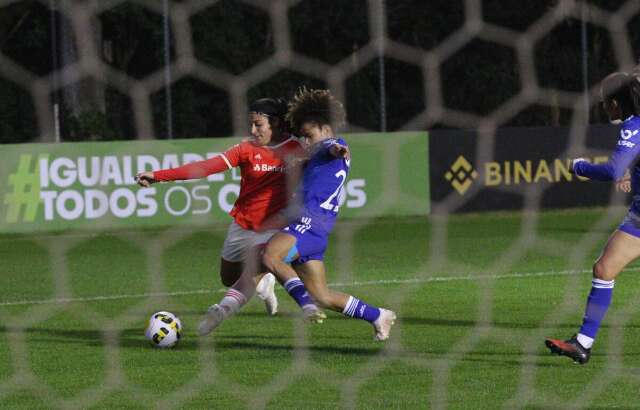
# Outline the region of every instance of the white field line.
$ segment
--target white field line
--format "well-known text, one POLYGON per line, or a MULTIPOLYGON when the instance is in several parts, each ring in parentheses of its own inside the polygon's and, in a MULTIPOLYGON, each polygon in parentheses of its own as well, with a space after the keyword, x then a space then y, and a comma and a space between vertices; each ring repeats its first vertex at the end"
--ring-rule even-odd
MULTIPOLYGON (((394 284, 429 283, 460 281, 496 280, 505 279, 558 276, 564 276, 591 273, 589 269, 576 270, 549 271, 516 273, 500 275, 483 275, 445 276, 436 276, 424 278, 394 279, 388 279, 365 281, 341 282, 330 283, 329 287, 349 287, 370 286, 394 284)), ((8 301, 0 302, 0 307, 26 305, 75 303, 145 298, 158 297, 179 296, 201 294, 207 294, 216 292, 221 293, 226 292, 226 289, 219 289, 216 291, 209 289, 133 294, 127 294, 70 298, 63 298, 36 300, 8 301)), ((626 272, 640 271, 640 266, 635 268, 625 269, 626 272)))

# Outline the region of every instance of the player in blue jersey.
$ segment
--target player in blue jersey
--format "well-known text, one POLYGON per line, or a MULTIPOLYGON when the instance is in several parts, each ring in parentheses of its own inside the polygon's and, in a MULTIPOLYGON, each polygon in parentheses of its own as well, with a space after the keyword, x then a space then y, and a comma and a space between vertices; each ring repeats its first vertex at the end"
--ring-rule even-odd
POLYGON ((546 339, 545 343, 552 353, 567 356, 582 365, 589 360, 593 343, 603 319, 611 303, 615 278, 630 263, 640 256, 640 164, 638 160, 640 156, 640 83, 637 77, 626 73, 616 72, 606 77, 603 81, 601 89, 603 104, 611 122, 621 124, 619 137, 616 147, 607 163, 596 165, 580 158, 572 161, 572 170, 577 175, 600 181, 619 181, 625 174, 626 169, 631 167, 631 189, 633 197, 629 212, 617 230, 612 234, 599 257, 593 266, 593 274, 592 287, 588 298, 582 325, 578 333, 568 340, 546 339))
POLYGON ((367 304, 350 295, 331 290, 327 286, 323 258, 329 236, 339 211, 339 193, 347 178, 351 160, 348 145, 343 139, 335 136, 332 125, 343 121, 345 115, 343 105, 327 90, 312 90, 301 88, 290 104, 288 116, 293 129, 309 143, 309 159, 305 166, 297 197, 300 207, 293 222, 270 239, 263 255, 263 264, 283 282, 285 288, 304 311, 314 302, 323 307, 343 313, 347 316, 365 320, 373 324, 376 340, 386 340, 396 317, 394 312, 367 304))

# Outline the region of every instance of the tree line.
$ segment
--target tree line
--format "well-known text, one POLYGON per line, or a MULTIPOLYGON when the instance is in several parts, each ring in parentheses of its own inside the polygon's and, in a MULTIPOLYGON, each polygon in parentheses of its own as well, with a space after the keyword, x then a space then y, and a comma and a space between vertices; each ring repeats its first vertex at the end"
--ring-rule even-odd
MULTIPOLYGON (((361 66, 358 52, 370 42, 371 17, 366 0, 304 0, 289 8, 287 15, 290 44, 296 53, 330 65, 341 64, 357 67, 345 80, 345 103, 351 130, 399 130, 409 122, 416 128, 468 128, 468 122, 458 123, 453 119, 415 121, 416 116, 429 106, 430 85, 422 67, 396 59, 390 52, 361 66), (381 106, 381 71, 384 75, 384 107, 381 106)), ((93 41, 104 63, 138 81, 163 68, 166 57, 162 14, 133 2, 121 3, 94 16, 91 23, 92 32, 78 39, 66 15, 37 0, 22 0, 0 8, 0 52, 23 70, 56 82, 55 73, 78 60, 78 41, 93 41)), ((48 104, 37 104, 24 84, 12 77, 12 70, 0 70, 0 144, 36 141, 41 134, 35 107, 58 105, 62 141, 138 139, 131 97, 98 76, 58 87, 49 97, 48 104)), ((443 105, 452 109, 484 116, 498 110, 506 101, 520 93, 524 80, 520 58, 514 48, 475 37, 439 64, 440 87, 443 105)), ((222 0, 190 16, 189 25, 194 53, 200 62, 233 75, 241 75, 273 54, 276 48, 273 22, 265 9, 238 1, 222 0)), ((536 81, 540 86, 561 91, 581 92, 586 84, 591 87, 618 66, 616 51, 624 48, 614 43, 621 38, 594 24, 583 25, 579 19, 565 17, 534 44, 532 50, 536 81)), ((431 52, 435 51, 465 24, 469 12, 462 0, 395 0, 386 2, 384 19, 390 40, 431 52)), ((236 134, 228 92, 188 75, 171 83, 172 128, 173 138, 220 137, 236 134)), ((529 2, 508 2, 497 0, 483 0, 479 9, 484 21, 520 33, 525 32, 560 4, 559 0, 541 0, 529 2)), ((544 102, 536 102, 504 119, 502 126, 565 126, 570 124, 574 113, 551 94, 544 102)), ((285 69, 249 88, 246 97, 248 101, 266 96, 290 97, 298 86, 327 87, 326 79, 303 74, 293 67, 285 69)), ((153 130, 155 138, 167 138, 167 88, 150 95, 153 130)), ((621 28, 637 61, 640 51, 640 17, 638 13, 621 28)), ((626 2, 619 0, 594 0, 587 3, 614 12, 626 2)), ((593 103, 590 122, 603 121, 602 110, 593 103)), ((175 36, 171 32, 169 54, 171 61, 176 59, 175 36)))

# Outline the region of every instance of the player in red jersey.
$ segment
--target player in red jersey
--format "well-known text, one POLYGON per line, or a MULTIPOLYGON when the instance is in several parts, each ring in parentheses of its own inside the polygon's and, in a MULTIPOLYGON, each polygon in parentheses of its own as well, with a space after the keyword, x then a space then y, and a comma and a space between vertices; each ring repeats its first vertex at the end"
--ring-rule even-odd
MULTIPOLYGON (((230 213, 234 220, 229 227, 221 255, 220 274, 222 282, 225 286, 231 286, 238 281, 243 271, 247 272, 259 297, 265 301, 268 313, 274 315, 277 311, 277 299, 274 292, 275 276, 261 269, 260 252, 265 243, 278 231, 277 226, 270 229, 264 223, 275 220, 278 213, 282 212, 287 205, 290 196, 287 169, 287 162, 304 155, 304 149, 298 140, 289 134, 284 117, 288 108, 285 101, 265 98, 256 101, 250 105, 251 139, 235 145, 220 155, 207 160, 195 162, 177 168, 138 173, 136 179, 141 186, 146 187, 153 183, 201 178, 236 167, 241 169, 241 182, 240 193, 230 213)), ((219 305, 228 306, 232 314, 238 304, 244 304, 243 295, 230 288, 219 305)), ((201 329, 200 334, 210 333, 201 329)))

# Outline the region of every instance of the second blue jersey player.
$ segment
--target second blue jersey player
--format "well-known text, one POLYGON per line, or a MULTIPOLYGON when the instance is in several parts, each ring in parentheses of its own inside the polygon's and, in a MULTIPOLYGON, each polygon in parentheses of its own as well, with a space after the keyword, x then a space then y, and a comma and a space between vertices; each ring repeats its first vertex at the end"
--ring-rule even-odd
POLYGON ((347 316, 368 321, 374 326, 375 340, 386 340, 396 317, 394 312, 368 304, 350 295, 328 289, 323 259, 328 240, 340 208, 339 195, 349 173, 351 157, 347 143, 334 134, 332 125, 344 119, 344 108, 328 90, 310 90, 303 87, 296 95, 290 105, 288 117, 294 130, 309 143, 309 159, 305 166, 297 198, 300 206, 293 221, 279 233, 273 236, 267 245, 263 257, 263 264, 280 279, 284 281, 284 287, 304 310, 311 306, 314 301, 322 307, 341 312, 347 316), (301 279, 295 277, 296 271, 301 279), (293 275, 294 279, 285 280, 293 275))
POLYGON ((548 338, 545 343, 552 353, 566 356, 581 364, 587 363, 591 354, 591 349, 602 321, 611 303, 615 278, 628 264, 640 257, 640 119, 640 83, 636 76, 621 72, 617 72, 608 76, 603 80, 601 91, 604 107, 611 121, 615 123, 620 123, 619 136, 615 150, 606 164, 592 164, 582 159, 575 159, 572 164, 572 170, 577 175, 600 181, 617 181, 623 178, 627 169, 631 168, 631 189, 633 193, 632 202, 628 214, 616 231, 612 234, 598 259, 593 266, 592 288, 588 297, 582 325, 577 334, 566 340, 548 338))

